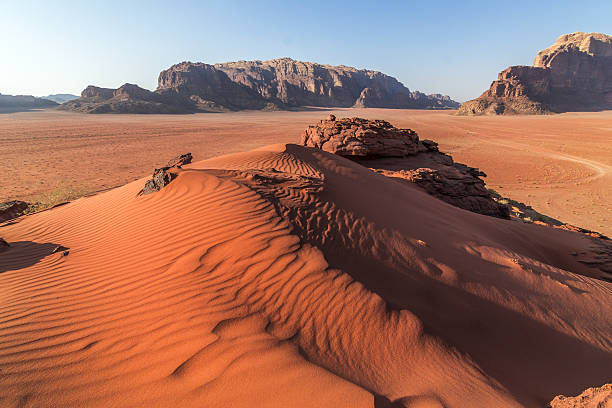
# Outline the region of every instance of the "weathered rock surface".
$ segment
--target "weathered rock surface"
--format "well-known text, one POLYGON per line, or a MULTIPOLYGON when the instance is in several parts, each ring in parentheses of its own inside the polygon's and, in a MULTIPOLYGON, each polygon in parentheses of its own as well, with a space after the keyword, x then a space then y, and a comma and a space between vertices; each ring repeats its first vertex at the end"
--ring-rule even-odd
POLYGON ((554 400, 550 402, 549 407, 554 408, 612 408, 612 384, 606 384, 597 388, 589 388, 579 395, 575 397, 556 396, 554 400))
POLYGON ((419 140, 416 132, 410 129, 397 129, 388 122, 381 120, 369 120, 358 118, 345 118, 337 121, 333 115, 327 120, 323 120, 318 124, 307 128, 302 137, 302 145, 317 148, 343 156, 358 156, 363 157, 372 156, 401 157, 417 153, 419 146, 419 140))
POLYGON ((426 95, 417 91, 412 92, 394 78, 376 71, 360 70, 351 67, 325 65, 283 58, 266 61, 243 61, 214 64, 183 62, 161 72, 158 79, 158 88, 155 93, 127 83, 117 90, 90 86, 84 90, 80 98, 63 104, 61 109, 95 113, 169 113, 192 112, 221 112, 230 110, 259 109, 269 110, 292 109, 307 106, 342 107, 419 108, 456 108, 460 104, 441 94, 426 95))
POLYGON ((167 185, 177 177, 177 173, 176 170, 181 168, 182 165, 191 163, 192 157, 191 153, 187 153, 178 156, 170 160, 167 165, 161 168, 156 168, 151 179, 146 181, 145 185, 139 194, 142 195, 147 195, 160 190, 167 185))
POLYGON ((302 144, 347 157, 383 175, 416 185, 432 195, 452 205, 477 213, 503 218, 509 218, 508 206, 495 202, 481 177, 487 176, 477 169, 454 162, 451 156, 439 152, 437 143, 430 140, 420 141, 417 133, 410 129, 399 129, 382 120, 369 120, 358 118, 336 119, 332 114, 328 119, 307 128, 302 137, 302 144))
POLYGON ((538 53, 532 66, 512 66, 501 72, 488 90, 477 99, 464 103, 459 110, 459 114, 473 115, 488 114, 539 114, 552 112, 585 111, 612 109, 612 37, 604 34, 578 32, 561 36, 554 45, 538 53))
POLYGON ((29 203, 21 201, 13 200, 15 201, 11 201, 0 203, 0 222, 6 221, 16 217, 22 214, 28 207, 29 203))

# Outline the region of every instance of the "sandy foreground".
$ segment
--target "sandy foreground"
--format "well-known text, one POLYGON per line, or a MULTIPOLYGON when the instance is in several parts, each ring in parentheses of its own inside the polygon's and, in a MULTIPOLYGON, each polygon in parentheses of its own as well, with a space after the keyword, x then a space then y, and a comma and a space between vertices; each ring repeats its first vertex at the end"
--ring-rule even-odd
MULTIPOLYGON (((610 382, 612 362, 612 285, 608 271, 612 264, 611 244, 579 233, 484 216, 453 207, 408 184, 379 175, 351 161, 318 150, 282 143, 199 161, 200 156, 214 156, 230 139, 243 140, 236 150, 246 150, 284 134, 293 143, 304 126, 326 113, 235 113, 235 124, 221 115, 173 117, 90 117, 52 113, 40 123, 39 139, 52 124, 58 132, 66 118, 75 118, 63 132, 97 128, 98 136, 67 136, 36 163, 50 162, 62 152, 71 157, 76 180, 95 175, 85 169, 105 163, 109 175, 124 162, 158 165, 177 153, 192 151, 197 161, 183 168, 176 179, 159 192, 139 197, 145 179, 0 225, 0 235, 12 245, 0 251, 0 406, 15 407, 379 407, 543 407, 558 394, 577 395, 587 388, 610 382), (133 134, 147 120, 180 134, 159 136, 157 149, 146 143, 152 127, 133 134), (130 156, 116 135, 99 135, 123 127, 127 145, 143 147, 130 156), (81 154, 89 148, 100 153, 89 160, 81 154), (230 136, 223 136, 233 125, 237 130, 230 136)), ((368 110, 347 114, 385 118, 439 141, 461 161, 480 146, 499 151, 497 158, 518 157, 524 146, 501 150, 502 137, 486 142, 494 128, 514 129, 517 147, 528 139, 505 119, 477 118, 466 131, 461 120, 444 113, 368 110)), ((587 189, 610 175, 588 176, 585 163, 544 157, 554 147, 542 141, 531 150, 541 152, 537 164, 560 163, 558 185, 569 186, 574 163, 587 189)), ((607 118, 596 114, 536 119, 529 129, 546 128, 539 120, 579 120, 594 129, 607 118)), ((604 141, 589 160, 607 166, 604 141)), ((33 112, 15 120, 35 129, 38 118, 33 112)), ((573 144, 563 156, 580 157, 582 145, 573 144)), ((133 169, 122 177, 135 178, 151 172, 133 169)), ((491 157, 485 163, 502 166, 491 157)), ((24 149, 42 146, 31 142, 24 149)))
POLYGON ((169 115, 85 115, 50 110, 39 112, 0 114, 0 159, 8 177, 0 181, 0 202, 12 199, 32 200, 44 192, 67 186, 76 186, 81 190, 93 191, 121 185, 149 174, 173 156, 190 151, 199 160, 276 143, 297 143, 305 127, 318 121, 333 111, 338 117, 351 116, 385 119, 397 126, 414 128, 421 137, 439 141, 442 150, 448 152, 458 161, 484 170, 488 174, 487 185, 505 196, 532 206, 540 212, 568 223, 612 235, 612 112, 575 113, 547 116, 498 117, 458 117, 446 112, 380 109, 343 109, 334 111, 318 110, 303 112, 244 112, 224 114, 169 115))

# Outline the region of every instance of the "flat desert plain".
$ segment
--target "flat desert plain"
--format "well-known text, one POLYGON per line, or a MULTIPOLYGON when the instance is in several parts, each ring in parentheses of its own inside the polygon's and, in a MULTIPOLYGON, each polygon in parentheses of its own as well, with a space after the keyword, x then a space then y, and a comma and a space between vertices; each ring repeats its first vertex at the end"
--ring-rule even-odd
POLYGON ((192 151, 195 161, 276 143, 298 143, 305 128, 332 113, 339 117, 360 117, 386 120, 399 127, 415 129, 422 138, 438 141, 441 150, 452 155, 455 161, 479 168, 487 173, 486 184, 504 196, 532 206, 537 211, 562 221, 612 236, 612 111, 592 113, 570 113, 546 116, 466 117, 456 116, 453 111, 429 111, 382 109, 313 110, 298 112, 246 112, 215 114, 173 115, 84 115, 51 110, 0 115, 0 158, 6 175, 0 184, 0 202, 12 199, 34 200, 43 193, 72 186, 83 191, 91 192, 115 187, 151 174, 152 170, 178 154, 192 151))

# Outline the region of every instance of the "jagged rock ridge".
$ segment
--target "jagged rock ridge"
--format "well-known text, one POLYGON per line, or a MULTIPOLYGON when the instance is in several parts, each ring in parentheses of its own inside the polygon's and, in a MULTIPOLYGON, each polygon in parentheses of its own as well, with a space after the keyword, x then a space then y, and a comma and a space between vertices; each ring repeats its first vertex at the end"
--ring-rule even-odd
POLYGON ((488 90, 478 98, 464 103, 459 110, 459 114, 473 115, 490 114, 537 114, 572 111, 588 111, 612 109, 612 37, 604 34, 578 32, 560 36, 554 45, 538 53, 532 66, 512 66, 501 72, 488 90))
POLYGON ((90 86, 84 90, 80 98, 62 105, 62 109, 96 113, 117 112, 138 113, 218 112, 232 110, 255 109, 282 110, 310 106, 340 107, 421 108, 455 108, 460 105, 448 97, 439 94, 427 95, 417 91, 411 91, 394 78, 376 71, 360 70, 345 66, 333 66, 282 58, 266 61, 243 61, 214 64, 184 62, 174 65, 159 74, 157 91, 152 92, 128 83, 117 89, 101 88, 90 86))

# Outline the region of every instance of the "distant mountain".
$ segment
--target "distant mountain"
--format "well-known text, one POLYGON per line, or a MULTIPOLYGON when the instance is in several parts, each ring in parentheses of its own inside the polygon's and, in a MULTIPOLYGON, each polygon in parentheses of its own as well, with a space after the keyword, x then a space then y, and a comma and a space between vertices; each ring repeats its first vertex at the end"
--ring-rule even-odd
POLYGON ((459 114, 471 115, 494 114, 539 114, 553 112, 608 110, 612 108, 612 36, 598 33, 589 33, 578 32, 560 36, 554 45, 538 53, 532 66, 511 66, 500 73, 497 80, 478 98, 463 104, 459 110, 459 114))
POLYGON ((71 100, 78 99, 79 97, 80 96, 69 94, 54 94, 46 96, 42 97, 42 98, 56 102, 60 104, 63 103, 67 102, 71 100))
POLYGON ((83 91, 80 98, 63 104, 61 109, 95 113, 156 113, 217 112, 250 109, 279 110, 295 109, 307 106, 334 107, 365 107, 438 109, 456 108, 460 105, 448 97, 439 94, 427 95, 417 91, 411 91, 394 78, 376 71, 360 70, 345 66, 333 66, 282 58, 266 61, 244 61, 214 64, 184 62, 175 65, 160 73, 157 90, 152 92, 131 84, 126 84, 117 89, 101 88, 90 86, 83 91))
POLYGON ((31 109, 46 108, 57 106, 58 103, 47 99, 26 95, 6 95, 0 94, 0 111, 18 111, 31 109))

